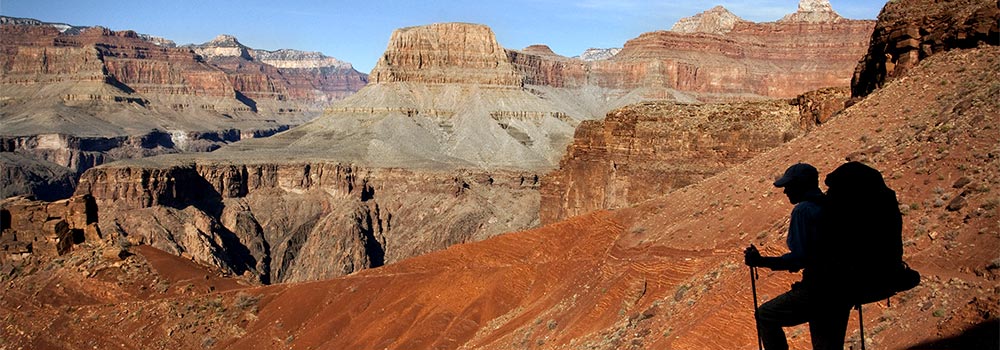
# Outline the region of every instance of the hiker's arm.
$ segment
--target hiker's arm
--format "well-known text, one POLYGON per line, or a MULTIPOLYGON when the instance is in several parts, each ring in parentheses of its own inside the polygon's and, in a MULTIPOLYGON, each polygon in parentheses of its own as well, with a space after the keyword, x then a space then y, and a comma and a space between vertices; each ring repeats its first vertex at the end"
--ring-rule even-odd
POLYGON ((801 269, 801 265, 796 262, 782 257, 761 257, 761 265, 759 266, 770 268, 768 269, 779 271, 787 271, 796 272, 801 269))
POLYGON ((754 267, 764 267, 772 270, 781 271, 798 271, 801 267, 793 261, 785 258, 784 256, 778 257, 765 257, 760 255, 756 248, 748 248, 745 252, 745 264, 754 267))

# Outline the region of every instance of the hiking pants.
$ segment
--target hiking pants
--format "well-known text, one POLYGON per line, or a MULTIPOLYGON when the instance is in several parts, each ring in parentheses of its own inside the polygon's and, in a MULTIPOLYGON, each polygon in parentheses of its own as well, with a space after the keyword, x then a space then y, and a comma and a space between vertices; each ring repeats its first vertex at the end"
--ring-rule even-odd
POLYGON ((761 305, 756 314, 758 331, 765 350, 787 350, 788 346, 783 327, 795 326, 808 322, 811 336, 811 340, 814 350, 843 350, 850 307, 830 304, 835 304, 810 292, 804 287, 796 285, 789 291, 761 305))

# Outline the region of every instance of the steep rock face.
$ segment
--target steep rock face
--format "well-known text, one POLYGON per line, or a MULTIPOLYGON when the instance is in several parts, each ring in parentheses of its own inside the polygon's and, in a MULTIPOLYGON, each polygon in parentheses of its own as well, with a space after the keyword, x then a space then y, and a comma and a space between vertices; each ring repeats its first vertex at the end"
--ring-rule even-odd
POLYGON ((84 29, 78 36, 61 36, 53 41, 58 45, 68 45, 80 47, 93 47, 98 50, 110 78, 127 86, 134 91, 144 94, 188 95, 235 98, 234 89, 224 73, 200 61, 190 51, 159 46, 141 39, 138 34, 132 31, 114 31, 99 27, 84 29))
POLYGON ((955 0, 941 1, 919 0, 904 2, 888 2, 879 16, 879 21, 872 35, 870 45, 862 61, 857 65, 852 82, 852 95, 862 98, 891 80, 904 75, 922 60, 939 53, 951 50, 987 45, 1000 46, 1000 11, 995 1, 983 0, 955 0))
POLYGON ((812 91, 790 100, 697 105, 689 105, 661 102, 650 102, 627 106, 613 111, 602 121, 584 121, 577 130, 574 139, 560 163, 560 168, 543 177, 540 220, 545 224, 594 211, 630 207, 647 200, 665 195, 675 190, 698 182, 774 148, 827 122, 844 110, 850 97, 849 88, 841 87, 812 91))
POLYGON ((507 59, 506 52, 497 42, 491 28, 481 25, 458 23, 440 23, 426 26, 403 28, 393 32, 385 53, 371 72, 370 79, 375 83, 399 82, 436 83, 460 83, 507 86, 521 86, 521 78, 507 59))
POLYGON ((530 85, 540 85, 558 88, 583 86, 587 83, 588 69, 586 64, 583 60, 570 59, 557 55, 548 50, 528 47, 522 51, 507 50, 507 57, 523 78, 523 83, 530 85))
POLYGON ((318 52, 310 52, 288 49, 281 49, 276 51, 254 50, 251 53, 255 59, 280 69, 297 69, 324 68, 328 67, 332 68, 347 69, 354 68, 351 64, 347 62, 341 61, 335 58, 326 56, 318 52))
POLYGON ((124 239, 136 244, 145 244, 266 283, 327 279, 445 248, 453 244, 484 239, 504 232, 532 227, 537 224, 537 174, 511 172, 442 172, 393 169, 369 169, 331 163, 245 164, 198 163, 161 167, 127 163, 93 169, 85 174, 77 190, 79 195, 92 195, 99 211, 101 229, 115 239, 124 239))
POLYGON ((76 184, 76 174, 67 168, 61 167, 49 162, 45 162, 11 152, 0 152, 0 198, 8 198, 23 195, 33 195, 42 200, 54 200, 65 197, 73 192, 76 184))
POLYGON ((692 105, 652 102, 629 106, 610 112, 603 121, 586 121, 578 128, 573 142, 560 164, 560 169, 543 177, 541 214, 542 223, 552 223, 569 217, 603 209, 625 208, 652 198, 660 197, 676 189, 696 183, 779 145, 801 134, 805 130, 799 126, 799 111, 787 101, 769 101, 726 104, 692 105))
POLYGON ((622 88, 635 88, 651 85, 702 93, 705 100, 733 98, 749 95, 784 98, 790 98, 807 91, 834 86, 846 86, 857 59, 862 56, 874 22, 845 20, 832 22, 783 21, 768 23, 736 22, 727 34, 660 32, 646 33, 628 42, 620 53, 610 60, 601 62, 593 67, 598 85, 622 88))
POLYGON ((817 126, 825 123, 845 109, 850 101, 850 89, 847 87, 837 87, 824 89, 808 92, 790 101, 793 105, 798 106, 800 116, 799 125, 802 130, 810 130, 817 126))
POLYGON ((623 105, 615 103, 621 99, 633 103, 651 99, 694 100, 705 102, 720 102, 772 98, 792 98, 808 91, 829 87, 848 85, 855 66, 866 48, 875 21, 851 20, 840 17, 830 6, 828 1, 818 0, 800 2, 799 11, 776 22, 756 23, 743 20, 720 6, 695 16, 680 20, 671 31, 660 31, 645 33, 626 43, 624 48, 602 60, 566 59, 538 48, 512 51, 509 55, 528 85, 539 84, 578 89, 602 89, 601 98, 611 101, 612 108, 623 105))
POLYGON ((17 265, 23 266, 52 259, 68 253, 72 247, 85 241, 99 242, 101 237, 96 224, 96 210, 92 196, 79 196, 72 198, 49 202, 31 200, 21 197, 14 197, 0 200, 0 267, 7 267, 17 265))
POLYGON ((531 45, 525 48, 521 51, 532 54, 539 55, 560 56, 554 52, 549 46, 541 44, 534 44, 536 45, 531 45))
POLYGON ((253 99, 291 100, 326 103, 342 99, 361 89, 367 82, 367 76, 353 69, 350 63, 340 61, 317 52, 306 52, 287 49, 272 51, 252 49, 239 42, 235 37, 228 35, 221 35, 201 45, 188 46, 214 66, 222 68, 229 76, 236 90, 253 99))

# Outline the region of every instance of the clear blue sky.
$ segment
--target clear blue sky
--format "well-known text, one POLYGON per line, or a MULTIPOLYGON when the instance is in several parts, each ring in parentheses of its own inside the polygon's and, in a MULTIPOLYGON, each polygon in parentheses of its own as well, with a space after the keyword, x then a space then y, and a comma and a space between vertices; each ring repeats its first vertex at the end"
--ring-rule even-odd
MULTIPOLYGON (((548 44, 557 54, 574 56, 591 47, 622 47, 626 41, 646 32, 669 29, 679 18, 693 15, 721 4, 740 17, 757 22, 774 21, 797 9, 798 0, 695 1, 691 0, 403 0, 331 1, 309 0, 247 0, 243 1, 215 0, 128 0, 0 0, 0 14, 85 26, 99 25, 116 30, 132 29, 138 32, 167 38, 180 44, 203 43, 222 33, 233 35, 249 47, 272 50, 286 48, 320 52, 352 63, 360 71, 369 72, 385 49, 391 33, 396 28, 442 22, 469 22, 490 25, 505 48, 519 49, 534 44, 548 44)), ((875 19, 885 2, 880 0, 831 0, 832 6, 843 16, 854 19, 875 19)))

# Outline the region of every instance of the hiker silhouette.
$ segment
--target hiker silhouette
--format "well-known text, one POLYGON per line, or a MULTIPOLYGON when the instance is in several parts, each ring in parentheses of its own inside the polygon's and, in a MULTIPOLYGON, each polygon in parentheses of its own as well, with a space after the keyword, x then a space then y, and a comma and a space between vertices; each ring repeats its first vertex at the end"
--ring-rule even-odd
POLYGON ((902 260, 902 218, 895 192, 888 187, 879 171, 859 162, 847 162, 826 176, 825 184, 829 188, 824 196, 818 187, 818 172, 809 164, 792 165, 774 185, 782 188, 795 208, 792 212, 787 241, 790 252, 780 257, 762 257, 753 245, 745 251, 745 264, 779 270, 803 270, 802 280, 792 285, 792 289, 760 306, 756 312, 758 334, 765 350, 780 350, 789 348, 782 328, 808 322, 813 349, 843 349, 850 309, 855 306, 859 311, 863 304, 887 298, 900 291, 912 288, 919 283, 919 274, 908 267, 902 260))
POLYGON ((783 328, 808 323, 813 349, 842 349, 851 305, 836 301, 822 288, 829 283, 821 280, 827 277, 822 273, 825 269, 817 267, 829 265, 819 261, 820 255, 821 235, 831 232, 822 228, 825 221, 824 212, 826 197, 818 186, 818 171, 811 164, 800 163, 790 166, 781 178, 774 182, 775 187, 782 188, 793 206, 786 243, 790 252, 778 257, 763 257, 753 245, 745 250, 745 262, 748 266, 790 271, 802 270, 803 276, 802 280, 793 284, 791 289, 761 305, 755 312, 759 339, 765 350, 780 350, 789 349, 783 328))

